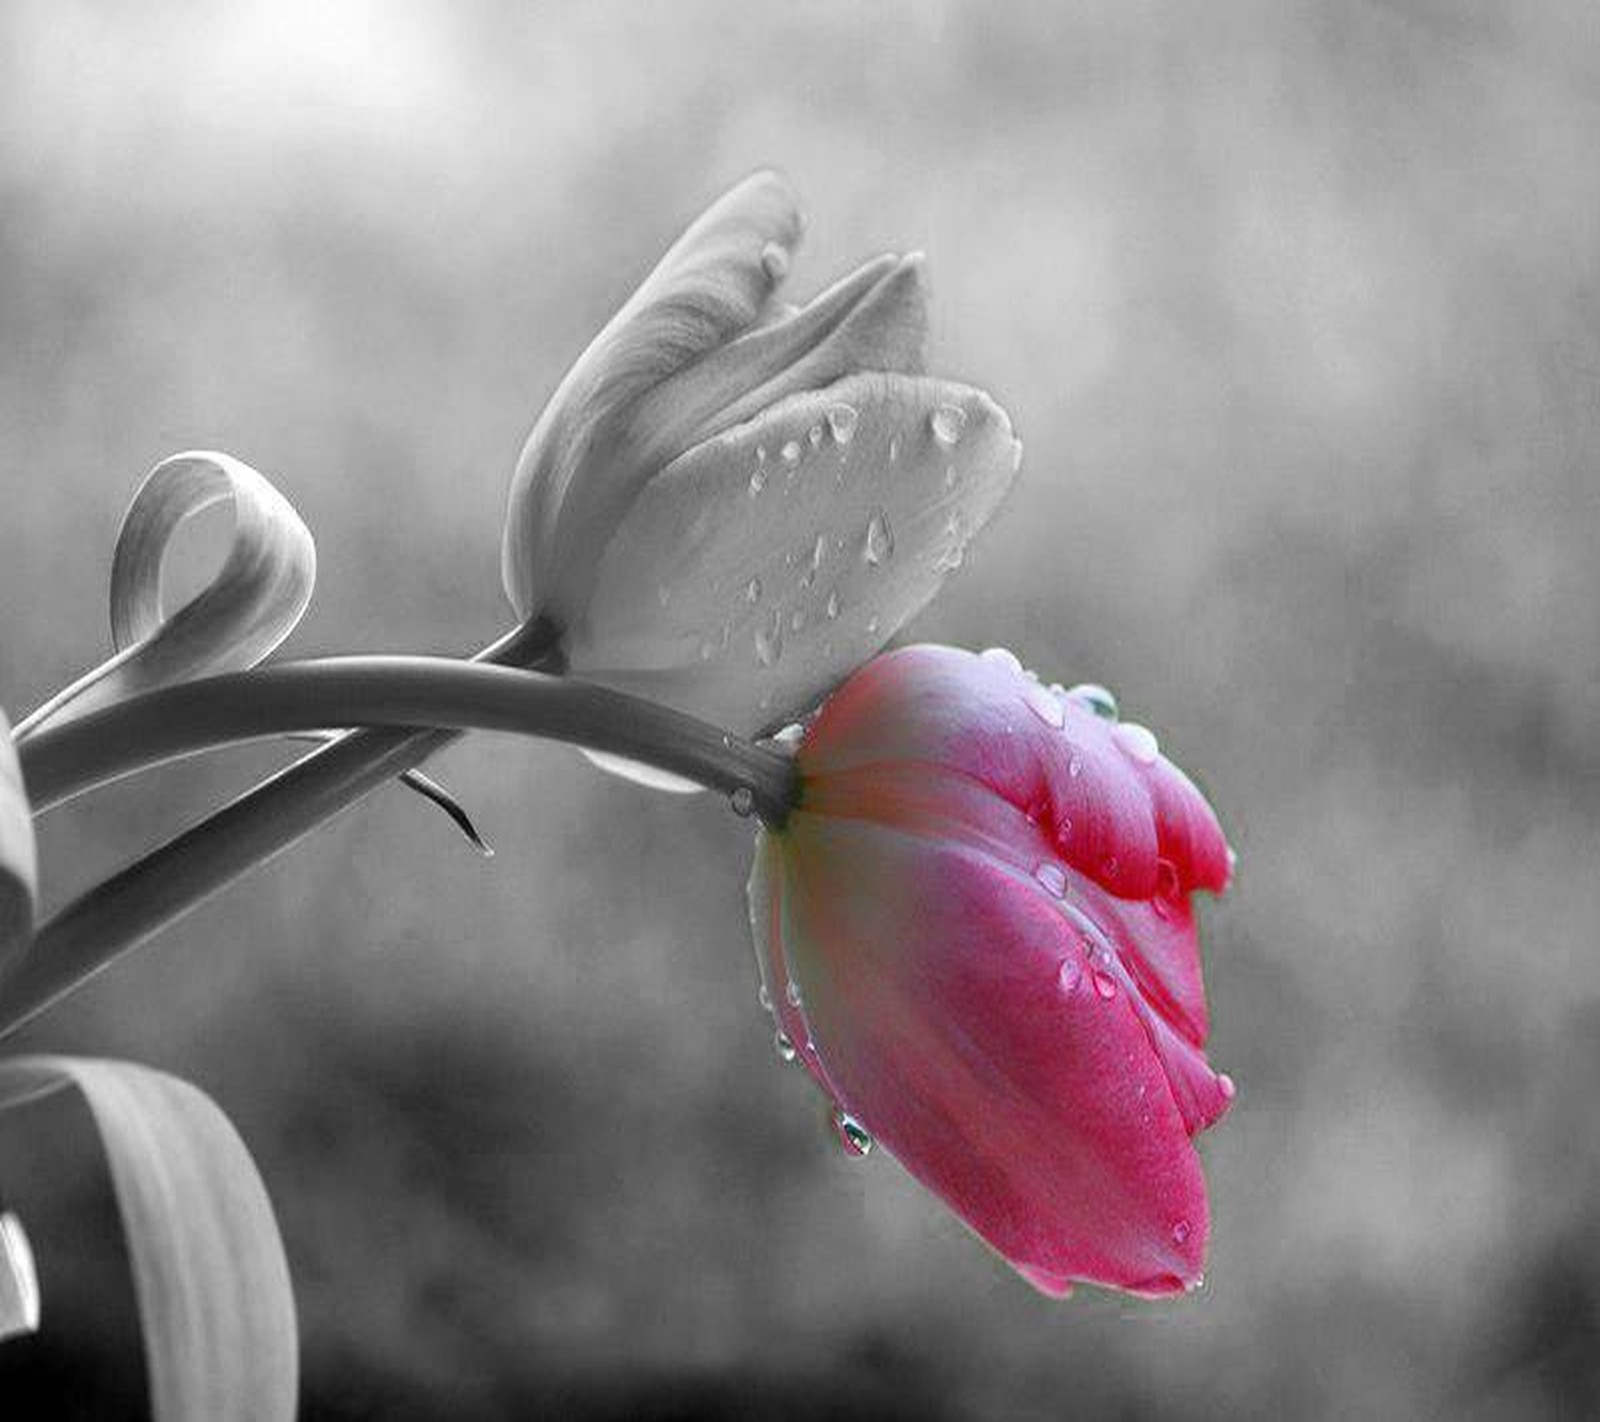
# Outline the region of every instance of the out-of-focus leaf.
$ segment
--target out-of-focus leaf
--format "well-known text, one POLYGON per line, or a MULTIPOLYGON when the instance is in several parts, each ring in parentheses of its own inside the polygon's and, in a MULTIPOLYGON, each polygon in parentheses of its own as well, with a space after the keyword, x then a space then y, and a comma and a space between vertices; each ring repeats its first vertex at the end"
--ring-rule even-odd
POLYGON ((312 536, 293 508, 262 474, 224 453, 197 451, 173 455, 155 467, 138 490, 125 516, 113 558, 110 607, 115 656, 62 691, 17 727, 23 736, 49 721, 98 708, 129 695, 190 677, 249 668, 264 658, 288 636, 309 603, 315 578, 315 551, 312 536), (162 566, 167 549, 182 523, 224 500, 233 504, 234 526, 229 554, 212 582, 171 615, 164 613, 161 595, 162 566))
POLYGON ((886 642, 962 563, 968 541, 990 518, 1015 477, 1022 448, 1004 411, 982 392, 950 381, 868 372, 781 401, 755 418, 690 449, 647 485, 629 509, 602 556, 594 601, 568 632, 567 648, 573 673, 657 700, 743 734, 795 719, 886 642))
POLYGON ((0 710, 0 969, 31 935, 37 881, 37 860, 30 806, 22 781, 8 722, 0 710))
POLYGON ((32 1251, 22 1223, 13 1212, 0 1213, 0 1340, 36 1332, 40 1322, 40 1296, 32 1251))
POLYGON ((158 1422, 269 1422, 295 1415, 298 1380, 297 1335, 292 1293, 280 1236, 263 1184, 240 1137, 216 1105, 195 1087, 162 1072, 126 1062, 64 1057, 23 1057, 0 1063, 0 1109, 66 1084, 76 1086, 87 1102, 106 1153, 123 1225, 144 1337, 153 1414, 158 1422))

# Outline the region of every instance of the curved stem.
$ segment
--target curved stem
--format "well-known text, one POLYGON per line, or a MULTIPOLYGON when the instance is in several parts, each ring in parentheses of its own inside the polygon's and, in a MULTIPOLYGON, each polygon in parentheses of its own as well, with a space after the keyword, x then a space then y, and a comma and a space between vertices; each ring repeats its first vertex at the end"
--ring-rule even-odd
MULTIPOLYGON (((276 666, 188 683, 135 697, 33 737, 23 754, 24 778, 43 805, 72 792, 72 788, 213 745, 291 730, 367 721, 387 725, 468 725, 558 738, 641 760, 729 791, 749 789, 753 807, 772 823, 781 823, 793 801, 793 769, 787 757, 743 742, 690 717, 607 689, 524 671, 436 658, 347 658, 276 666)), ((10 1032, 125 952, 452 736, 452 731, 359 731, 297 763, 83 895, 48 922, 0 977, 0 1036, 10 1032)))
POLYGON ((739 739, 697 719, 639 698, 578 680, 436 656, 351 656, 281 663, 252 671, 205 678, 145 693, 39 733, 18 754, 36 811, 44 809, 86 789, 172 759, 226 744, 313 729, 330 723, 495 730, 557 739, 637 760, 727 792, 745 788, 762 817, 780 822, 788 812, 794 774, 789 757, 739 739))

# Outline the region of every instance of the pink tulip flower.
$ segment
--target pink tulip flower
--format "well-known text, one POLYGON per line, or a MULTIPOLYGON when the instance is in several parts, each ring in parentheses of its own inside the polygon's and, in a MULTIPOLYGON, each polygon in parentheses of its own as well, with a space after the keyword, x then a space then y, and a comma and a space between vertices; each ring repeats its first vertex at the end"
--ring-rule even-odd
POLYGON ((1210 1231, 1205 1182, 1193 1138, 1227 1111, 1234 1086, 1205 1059, 1208 1023, 1191 892, 1226 888, 1233 857, 1208 803, 1142 726, 1121 722, 1101 689, 1043 687, 1009 654, 917 645, 876 658, 829 697, 797 748, 800 801, 781 828, 761 831, 749 899, 766 1000, 778 1019, 780 1054, 797 1057, 834 1103, 842 1141, 861 1153, 875 1138, 1041 1292, 1064 1297, 1078 1280, 1157 1297, 1199 1283, 1210 1231))

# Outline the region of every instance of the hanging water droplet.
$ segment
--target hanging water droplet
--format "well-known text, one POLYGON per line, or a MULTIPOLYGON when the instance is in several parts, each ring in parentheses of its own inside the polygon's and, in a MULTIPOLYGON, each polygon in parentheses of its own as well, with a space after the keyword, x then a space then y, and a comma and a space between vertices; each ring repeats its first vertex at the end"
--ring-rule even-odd
POLYGON ((1009 649, 1002 647, 991 647, 980 652, 980 658, 994 666, 1001 667, 1019 675, 1023 672, 1020 660, 1009 649))
POLYGON ((799 442, 791 439, 783 445, 780 452, 780 457, 786 465, 793 467, 798 463, 802 452, 799 442))
POLYGON ((1082 704, 1100 718, 1114 721, 1118 719, 1119 711, 1116 699, 1108 689, 1098 684, 1086 683, 1074 686, 1065 694, 1082 704))
POLYGON ((875 566, 883 563, 893 556, 894 540, 886 515, 880 509, 870 516, 866 531, 863 556, 867 564, 875 566))
POLYGON ((791 978, 786 987, 786 999, 790 1006, 797 1008, 802 1007, 802 995, 798 984, 791 978))
POLYGON ((861 1123, 841 1109, 834 1112, 834 1124, 842 1144, 848 1154, 859 1157, 867 1157, 873 1146, 872 1136, 861 1123))
POLYGON ((762 593, 762 585, 758 577, 752 577, 747 584, 745 590, 746 600, 753 605, 760 600, 762 593))
POLYGON ((942 404, 934 409, 929 418, 930 425, 935 440, 941 445, 948 448, 956 445, 960 439, 968 418, 965 410, 956 405, 942 404))
POLYGON ((1063 866, 1053 861, 1047 860, 1041 862, 1034 871, 1034 876, 1037 881, 1052 897, 1059 899, 1064 898, 1067 890, 1067 879, 1063 866))
POLYGON ((878 635, 881 620, 875 615, 869 619, 866 628, 868 635, 878 635))
POLYGON ((1096 994, 1103 1000, 1109 1001, 1115 997, 1117 989, 1116 984, 1111 975, 1099 969, 1095 969, 1091 975, 1096 994))
POLYGON ((782 653, 783 630, 781 609, 774 607, 756 630, 754 636, 754 647, 758 663, 765 667, 772 667, 780 660, 782 653))
POLYGON ((1065 722, 1065 711, 1060 701, 1045 689, 1034 683, 1029 683, 1024 692, 1024 699, 1030 710, 1045 724, 1055 730, 1063 730, 1065 722))
POLYGON ((730 806, 735 814, 742 818, 748 817, 754 810, 754 795, 752 789, 748 786, 741 785, 735 788, 730 795, 730 806))
POLYGON ((838 617, 840 609, 840 599, 838 589, 833 589, 828 595, 825 606, 826 616, 830 621, 838 617))
POLYGON ((1138 723, 1120 723, 1115 729, 1114 736, 1120 748, 1139 764, 1153 764, 1159 756, 1159 744, 1155 735, 1146 727, 1138 723))
POLYGON ((900 439, 898 435, 893 435, 889 441, 888 450, 888 460, 892 463, 897 461, 900 449, 900 439))
POLYGON ((1171 1232, 1174 1242, 1181 1246, 1187 1241, 1191 1232, 1191 1227, 1187 1219, 1179 1219, 1173 1224, 1171 1232))
POLYGON ((790 257, 788 250, 776 241, 769 241, 761 248, 760 259, 762 267, 769 280, 775 284, 783 280, 789 271, 790 257))
POLYGON ((776 1032, 774 1038, 774 1047, 777 1055, 784 1064, 791 1064, 796 1060, 797 1050, 792 1040, 783 1029, 779 1028, 776 1032))
POLYGON ((848 445, 854 437, 859 419, 859 413, 855 407, 843 402, 829 406, 825 412, 828 425, 834 439, 841 445, 848 445))
POLYGON ((1217 1077, 1218 1087, 1225 1100, 1231 1101, 1235 1097, 1237 1089, 1233 1079, 1228 1073, 1220 1073, 1217 1077))

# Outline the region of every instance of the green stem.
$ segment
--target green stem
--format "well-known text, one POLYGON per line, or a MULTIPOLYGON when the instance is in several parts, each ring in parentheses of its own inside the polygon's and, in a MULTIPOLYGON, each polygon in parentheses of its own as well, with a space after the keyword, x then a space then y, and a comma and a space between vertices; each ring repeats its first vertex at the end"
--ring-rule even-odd
MULTIPOLYGON (((41 804, 86 784, 159 760, 232 740, 330 724, 473 725, 565 739, 652 763, 727 790, 750 789, 753 809, 780 824, 794 796, 788 758, 743 743, 679 713, 599 688, 523 672, 441 659, 355 659, 265 668, 152 692, 34 736, 26 749, 25 784, 38 780, 41 804)), ((453 731, 382 729, 355 732, 281 772, 78 898, 48 922, 0 976, 0 1037, 10 1032, 126 952, 259 863, 266 861, 375 787, 454 738, 453 731)), ((490 655, 537 661, 540 639, 524 637, 520 645, 500 644, 490 655)))

